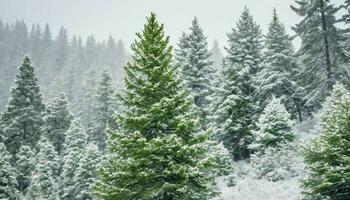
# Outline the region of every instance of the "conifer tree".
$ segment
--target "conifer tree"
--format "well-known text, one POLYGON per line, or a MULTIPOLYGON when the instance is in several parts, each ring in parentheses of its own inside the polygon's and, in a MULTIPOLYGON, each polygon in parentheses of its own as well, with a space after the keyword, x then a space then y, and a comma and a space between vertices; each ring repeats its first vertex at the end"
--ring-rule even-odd
POLYGON ((336 14, 339 9, 329 0, 297 0, 296 2, 297 6, 291 6, 292 10, 294 11, 303 18, 300 23, 296 24, 293 29, 301 39, 301 47, 298 52, 299 58, 301 64, 300 73, 299 72, 301 82, 307 91, 307 103, 313 106, 319 107, 321 102, 323 102, 325 95, 329 94, 336 81, 341 82, 346 82, 348 79, 346 68, 343 68, 341 64, 349 62, 348 56, 345 49, 344 44, 346 40, 347 29, 340 29, 338 25, 339 19, 337 19, 336 14))
POLYGON ((101 156, 99 151, 98 146, 94 145, 95 144, 91 144, 87 146, 79 163, 79 167, 77 168, 76 173, 74 177, 74 199, 79 200, 91 200, 92 198, 92 192, 91 190, 93 185, 97 180, 98 176, 97 171, 101 156))
POLYGON ((63 163, 61 175, 60 186, 60 199, 72 199, 74 194, 74 187, 75 185, 74 180, 74 176, 76 172, 83 155, 83 153, 87 143, 87 136, 85 131, 81 124, 76 120, 74 120, 71 125, 71 126, 66 133, 65 137, 64 150, 63 163))
POLYGON ((216 72, 221 72, 223 67, 223 59, 224 57, 219 46, 219 44, 217 40, 214 40, 213 46, 210 52, 211 54, 211 58, 213 61, 214 70, 218 71, 216 72))
POLYGON ((31 176, 36 164, 35 153, 29 146, 23 145, 22 145, 20 149, 18 154, 16 156, 16 160, 15 164, 17 171, 17 180, 19 185, 19 189, 22 194, 25 195, 27 191, 27 189, 30 184, 31 176))
POLYGON ((43 122, 42 115, 44 110, 44 106, 42 102, 42 98, 39 86, 37 82, 38 81, 34 73, 34 67, 31 63, 30 59, 27 55, 19 68, 19 72, 16 77, 14 88, 11 91, 11 97, 5 111, 1 117, 0 124, 0 129, 2 129, 6 139, 5 144, 9 152, 14 155, 19 151, 21 145, 27 145, 34 148, 41 135, 41 127, 43 122))
POLYGON ((94 111, 94 126, 91 131, 89 141, 94 143, 98 146, 100 150, 104 150, 106 145, 106 128, 115 129, 116 127, 115 119, 114 115, 114 111, 116 108, 116 101, 114 98, 114 90, 112 86, 112 82, 111 78, 108 74, 107 71, 103 71, 97 87, 96 90, 95 106, 94 111))
POLYGON ((195 121, 190 111, 191 101, 186 98, 187 94, 180 86, 182 81, 175 75, 177 67, 170 65, 172 57, 172 49, 169 45, 169 38, 164 35, 164 27, 156 21, 156 15, 152 13, 148 19, 143 31, 137 34, 137 38, 131 47, 133 52, 133 60, 126 65, 126 93, 120 97, 126 110, 118 119, 120 130, 110 132, 106 159, 99 170, 100 179, 94 187, 95 198, 106 199, 209 199, 212 195, 212 188, 209 183, 213 180, 207 173, 211 162, 206 157, 204 142, 207 137, 203 134, 195 133, 195 121))
MULTIPOLYGON (((264 61, 262 65, 262 69, 259 73, 258 77, 259 91, 259 98, 268 100, 273 96, 280 98, 282 102, 289 112, 293 114, 295 118, 297 113, 300 121, 302 120, 301 110, 302 104, 302 97, 297 93, 303 88, 299 88, 298 83, 294 80, 297 78, 292 75, 295 75, 297 70, 297 66, 292 43, 292 39, 286 32, 284 25, 280 21, 274 8, 273 14, 273 18, 269 26, 268 32, 265 38, 265 42, 266 50, 263 55, 264 61)), ((267 104, 267 102, 263 102, 263 106, 267 104)))
POLYGON ((50 141, 53 144, 58 155, 61 155, 63 151, 63 146, 65 138, 65 132, 69 129, 73 116, 70 111, 66 96, 62 93, 50 101, 47 106, 45 115, 44 120, 43 132, 50 141))
POLYGON ((319 138, 313 139, 303 151, 304 159, 308 176, 303 182, 304 194, 305 199, 330 199, 345 200, 349 198, 350 194, 349 185, 350 181, 350 177, 349 173, 350 169, 349 160, 350 155, 348 150, 350 146, 349 132, 350 128, 350 103, 348 98, 344 101, 335 102, 336 107, 336 111, 331 113, 327 117, 323 119, 322 128, 323 126, 323 132, 319 138))
POLYGON ((18 200, 20 196, 19 195, 19 191, 17 190, 18 184, 17 180, 16 179, 16 170, 11 164, 11 156, 3 143, 0 143, 0 195, 0 199, 18 200))
POLYGON ((189 34, 184 34, 180 40, 179 48, 177 50, 177 55, 176 57, 179 64, 181 73, 186 82, 186 84, 189 89, 190 94, 193 99, 194 103, 196 107, 194 109, 200 118, 201 127, 206 127, 208 121, 208 117, 209 113, 208 108, 210 104, 210 95, 213 89, 212 88, 213 75, 214 75, 213 63, 210 59, 211 54, 208 50, 206 38, 202 30, 199 25, 197 18, 193 19, 189 34))
POLYGON ((254 121, 257 117, 255 116, 257 111, 256 94, 256 85, 255 78, 259 70, 259 66, 261 62, 261 32, 259 27, 254 21, 247 8, 245 8, 236 27, 228 35, 228 47, 226 48, 228 55, 225 59, 224 68, 222 74, 223 79, 221 85, 216 94, 217 97, 214 104, 214 124, 217 137, 223 141, 225 146, 236 160, 248 158, 250 154, 248 147, 252 140, 252 131, 254 128, 254 121))
POLYGON ((32 174, 31 181, 30 185, 29 185, 27 194, 25 195, 25 199, 31 200, 42 199, 53 200, 57 200, 58 198, 57 174, 59 166, 59 161, 53 145, 44 137, 39 141, 38 146, 40 150, 36 156, 36 163, 35 168, 32 174))
POLYGON ((283 104, 282 104, 280 99, 273 97, 269 103, 265 108, 259 119, 257 124, 258 130, 253 132, 253 136, 254 140, 250 146, 253 151, 259 154, 264 153, 265 150, 270 147, 274 148, 278 148, 287 143, 293 141, 295 136, 292 130, 293 122, 290 118, 290 114, 287 111, 283 104))

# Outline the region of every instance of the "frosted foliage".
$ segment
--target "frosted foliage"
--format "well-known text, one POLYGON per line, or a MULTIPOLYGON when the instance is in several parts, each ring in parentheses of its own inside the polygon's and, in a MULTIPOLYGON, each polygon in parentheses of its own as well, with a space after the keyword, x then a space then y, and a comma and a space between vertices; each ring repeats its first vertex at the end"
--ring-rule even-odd
POLYGON ((331 93, 330 96, 327 97, 325 102, 323 103, 321 112, 320 113, 321 120, 335 113, 338 109, 340 104, 350 100, 350 94, 348 90, 344 87, 344 85, 337 83, 336 86, 335 84, 331 93))
POLYGON ((287 179, 287 180, 300 175, 303 170, 303 165, 301 160, 297 146, 290 144, 291 145, 286 145, 282 148, 278 149, 274 148, 267 148, 264 152, 264 154, 259 156, 257 155, 252 155, 251 162, 252 167, 256 177, 260 179, 260 178, 264 178, 270 181, 274 182, 287 179))
POLYGON ((253 132, 253 136, 255 139, 250 146, 251 149, 259 153, 263 152, 265 148, 272 147, 277 147, 281 146, 281 144, 285 143, 294 139, 294 134, 291 129, 294 121, 290 120, 290 115, 282 104, 280 99, 273 97, 269 104, 265 108, 258 121, 257 125, 259 128, 258 130, 253 132))

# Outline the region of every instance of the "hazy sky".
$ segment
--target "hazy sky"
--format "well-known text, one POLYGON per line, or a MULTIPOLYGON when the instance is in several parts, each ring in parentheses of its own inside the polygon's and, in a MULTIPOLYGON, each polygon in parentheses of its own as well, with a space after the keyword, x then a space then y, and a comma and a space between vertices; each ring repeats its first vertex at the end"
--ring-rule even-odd
POLYGON ((292 34, 290 27, 299 21, 298 16, 290 9, 290 5, 294 4, 294 0, 0 0, 0 18, 6 22, 12 22, 18 19, 23 19, 28 23, 38 23, 43 25, 48 22, 55 34, 60 26, 65 26, 68 30, 70 35, 75 34, 81 35, 85 39, 87 35, 93 34, 100 40, 106 39, 110 34, 117 39, 121 38, 128 46, 134 37, 134 33, 141 30, 145 21, 145 17, 152 12, 156 13, 160 22, 164 23, 166 32, 171 38, 171 43, 177 43, 179 37, 183 31, 187 31, 194 16, 198 17, 200 24, 208 38, 210 46, 215 38, 219 41, 220 45, 225 45, 227 39, 226 35, 236 23, 244 7, 247 6, 250 10, 257 22, 265 32, 268 24, 271 19, 271 15, 273 7, 277 9, 281 19, 292 34))

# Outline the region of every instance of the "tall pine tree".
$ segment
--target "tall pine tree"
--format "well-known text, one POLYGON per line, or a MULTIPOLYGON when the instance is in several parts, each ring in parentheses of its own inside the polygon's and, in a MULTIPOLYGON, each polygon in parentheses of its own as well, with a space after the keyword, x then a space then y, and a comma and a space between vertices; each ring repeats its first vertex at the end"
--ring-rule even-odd
POLYGON ((126 65, 126 92, 121 99, 126 110, 118 119, 120 130, 110 133, 106 159, 99 171, 100 179, 94 186, 94 193, 97 198, 108 199, 209 199, 212 194, 210 183, 212 178, 206 174, 211 162, 205 158, 206 154, 203 142, 207 139, 205 135, 195 133, 195 121, 190 113, 191 102, 186 98, 187 94, 180 86, 182 81, 175 75, 177 68, 171 65, 172 49, 169 45, 169 38, 164 35, 164 27, 157 22, 155 14, 152 13, 148 19, 143 31, 137 34, 137 38, 131 47, 134 53, 132 61, 126 65))
MULTIPOLYGON (((273 14, 273 18, 269 26, 268 32, 265 38, 265 42, 266 50, 263 55, 264 61, 262 65, 262 69, 259 73, 258 77, 259 91, 259 98, 265 100, 271 99, 272 96, 279 98, 290 113, 292 113, 294 117, 298 117, 301 122, 302 120, 302 107, 303 103, 301 94, 302 88, 298 86, 294 76, 298 68, 294 54, 294 49, 292 43, 292 38, 287 34, 284 26, 280 21, 274 8, 273 14)), ((266 100, 263 104, 263 106, 267 104, 266 100)))
POLYGON ((247 8, 245 8, 236 27, 228 35, 228 41, 229 45, 226 49, 228 54, 225 59, 224 68, 222 74, 223 79, 220 87, 216 95, 216 99, 214 105, 214 120, 216 135, 223 141, 225 146, 236 160, 248 158, 250 154, 248 147, 252 140, 252 131, 254 128, 254 121, 257 117, 255 115, 257 110, 256 97, 256 81, 255 79, 261 63, 261 31, 259 27, 254 21, 247 8))
POLYGON ((30 59, 27 55, 19 68, 19 72, 16 77, 14 88, 11 91, 11 97, 5 111, 1 117, 0 126, 6 139, 5 144, 11 154, 16 154, 19 150, 21 145, 27 145, 34 148, 41 135, 41 127, 43 123, 43 119, 42 117, 44 109, 44 105, 42 102, 42 98, 37 78, 34 73, 34 67, 31 63, 30 59))
POLYGON ((103 71, 100 79, 97 86, 96 91, 94 114, 94 126, 93 126, 89 136, 89 142, 92 142, 99 146, 99 150, 104 150, 106 145, 106 128, 115 129, 116 125, 114 114, 115 109, 116 111, 116 100, 114 97, 114 89, 112 86, 112 81, 110 76, 109 76, 107 71, 103 71))
POLYGON ((65 138, 65 133, 69 128, 70 127, 73 116, 70 111, 68 103, 66 98, 64 94, 62 93, 57 96, 50 101, 47 106, 44 121, 43 131, 46 136, 52 143, 53 144, 58 155, 61 155, 63 151, 63 146, 65 138))
POLYGON ((347 38, 346 36, 347 30, 340 29, 338 25, 339 19, 337 19, 336 15, 339 9, 329 0, 297 0, 296 2, 297 6, 291 6, 292 10, 294 11, 303 18, 300 23, 296 24, 293 28, 294 30, 301 39, 301 46, 298 52, 299 58, 301 65, 299 76, 302 84, 307 91, 308 104, 319 107, 324 98, 331 90, 336 81, 341 82, 346 82, 349 77, 347 69, 342 67, 341 63, 348 63, 349 59, 344 46, 344 42, 347 38))
POLYGON ((208 50, 206 38, 202 30, 199 25, 197 18, 193 19, 189 34, 184 34, 180 40, 179 48, 177 50, 177 54, 176 58, 180 66, 180 70, 182 75, 185 80, 192 98, 196 107, 194 108, 196 112, 200 118, 201 127, 206 127, 208 120, 209 111, 208 108, 211 102, 210 99, 210 95, 213 89, 212 86, 214 71, 213 66, 212 68, 213 63, 210 59, 211 55, 208 50))

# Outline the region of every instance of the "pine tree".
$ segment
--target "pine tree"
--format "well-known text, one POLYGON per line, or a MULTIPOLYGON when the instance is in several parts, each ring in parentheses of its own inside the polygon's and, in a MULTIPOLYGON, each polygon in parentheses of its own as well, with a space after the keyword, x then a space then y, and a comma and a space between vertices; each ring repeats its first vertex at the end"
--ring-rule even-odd
MULTIPOLYGON (((299 120, 302 121, 301 109, 302 105, 302 97, 296 93, 303 88, 299 88, 298 84, 295 80, 296 78, 292 75, 295 75, 297 70, 297 64, 294 55, 294 51, 292 43, 292 39, 286 32, 284 25, 280 21, 274 8, 272 21, 269 26, 268 32, 265 38, 266 51, 264 53, 264 60, 262 69, 259 73, 258 78, 259 86, 259 98, 268 100, 273 96, 280 98, 282 102, 289 112, 293 114, 294 118, 298 113, 299 120)), ((267 104, 267 102, 263 102, 263 106, 267 104)))
POLYGON ((75 174, 74 179, 74 199, 79 200, 87 200, 92 199, 91 190, 93 185, 97 180, 98 176, 97 171, 100 159, 101 156, 97 146, 93 144, 89 144, 85 150, 75 174))
POLYGON ((331 90, 336 81, 340 82, 344 82, 348 80, 346 68, 341 67, 341 63, 348 63, 349 59, 345 50, 344 43, 346 39, 347 30, 338 28, 339 19, 335 18, 339 9, 329 0, 296 0, 297 6, 290 6, 297 14, 303 18, 301 22, 297 24, 293 29, 302 40, 301 47, 298 52, 300 63, 302 64, 299 72, 301 82, 307 91, 308 104, 312 105, 318 108, 320 104, 331 90))
POLYGON ((221 72, 223 67, 223 61, 224 57, 219 46, 219 44, 217 40, 214 40, 213 46, 211 50, 210 51, 211 55, 211 59, 214 61, 213 66, 215 67, 213 67, 217 72, 221 72))
POLYGON ((57 200, 58 198, 57 175, 59 164, 58 160, 57 155, 53 146, 44 136, 38 144, 40 150, 36 156, 36 163, 35 168, 32 174, 31 181, 30 185, 29 185, 27 194, 26 194, 24 199, 33 200, 40 199, 53 200, 57 200))
POLYGON ((63 146, 65 138, 65 132, 69 129, 73 116, 70 111, 68 103, 66 98, 64 94, 62 93, 57 96, 50 101, 47 106, 44 121, 43 131, 46 136, 54 146, 56 151, 58 155, 61 155, 63 151, 63 146))
POLYGON ((287 143, 293 141, 295 136, 292 130, 293 122, 290 118, 290 114, 287 111, 283 104, 282 104, 280 99, 273 97, 269 103, 265 108, 259 119, 257 124, 258 130, 253 132, 253 136, 254 140, 250 146, 253 151, 259 154, 263 154, 266 149, 270 147, 274 148, 278 148, 287 143))
POLYGON ((0 195, 0 199, 18 200, 20 196, 19 195, 19 191, 17 190, 18 184, 17 180, 16 179, 16 170, 11 164, 11 156, 3 143, 0 143, 0 195))
POLYGON ((210 59, 211 55, 208 50, 206 38, 202 30, 199 25, 197 18, 192 21, 192 25, 190 28, 190 34, 184 34, 180 40, 179 48, 177 50, 177 54, 176 58, 181 68, 181 73, 186 82, 186 84, 189 89, 190 94, 193 99, 194 103, 196 107, 194 108, 200 118, 201 127, 206 127, 208 120, 208 107, 210 104, 210 95, 212 91, 212 83, 214 71, 212 67, 213 63, 210 59))
POLYGON ((261 62, 261 32, 259 27, 254 21, 247 8, 245 8, 238 23, 236 28, 231 31, 233 32, 228 34, 228 40, 229 46, 226 48, 228 55, 225 59, 224 68, 222 74, 223 80, 219 89, 216 94, 217 98, 213 107, 215 111, 214 116, 215 135, 223 141, 225 146, 236 160, 248 158, 250 154, 248 147, 252 140, 252 131, 254 128, 254 121, 257 117, 255 115, 257 110, 256 95, 256 87, 255 78, 259 70, 259 66, 261 62))
POLYGON ((30 59, 27 55, 19 68, 19 72, 16 77, 14 88, 11 91, 11 97, 5 111, 1 117, 0 125, 0 129, 2 129, 6 139, 5 144, 12 155, 16 154, 20 148, 21 145, 27 145, 34 148, 41 135, 41 127, 43 122, 42 115, 44 108, 37 79, 34 73, 34 67, 31 63, 30 59))
POLYGON ((204 158, 206 155, 204 143, 206 135, 195 133, 195 121, 192 117, 190 110, 191 102, 186 98, 187 94, 180 86, 182 81, 175 75, 177 68, 171 65, 172 49, 169 45, 169 38, 164 36, 164 27, 156 21, 156 16, 152 13, 147 22, 142 33, 137 33, 137 40, 132 44, 133 60, 126 65, 126 93, 120 97, 126 110, 117 120, 121 128, 117 132, 109 132, 108 149, 107 155, 99 171, 100 180, 94 185, 95 198, 108 199, 209 199, 212 194, 212 189, 209 184, 212 179, 207 173, 211 162, 204 158))
POLYGON ((94 126, 90 134, 89 142, 93 142, 98 146, 100 150, 104 150, 106 145, 106 136, 105 132, 106 128, 115 129, 116 127, 115 119, 114 115, 114 111, 116 108, 116 101, 114 98, 114 90, 112 86, 111 79, 107 72, 108 71, 103 71, 97 87, 96 92, 94 115, 94 126))
POLYGON ((349 160, 350 155, 348 150, 350 146, 349 129, 350 131, 350 103, 348 98, 347 100, 336 103, 337 110, 326 117, 323 121, 323 134, 319 138, 313 139, 303 151, 304 159, 308 175, 306 179, 303 182, 304 193, 305 199, 328 199, 347 200, 350 195, 349 189, 350 185, 350 177, 349 173, 350 169, 349 160))
POLYGON ((85 131, 81 124, 76 120, 74 120, 71 125, 71 126, 66 133, 65 137, 64 150, 63 163, 60 184, 60 199, 73 199, 74 185, 75 185, 74 180, 74 176, 76 172, 83 155, 83 153, 87 143, 87 136, 85 131))
POLYGON ((19 189, 22 194, 25 195, 27 191, 27 189, 30 184, 32 173, 35 167, 36 162, 35 157, 35 153, 29 146, 23 145, 22 145, 20 149, 18 154, 16 156, 16 160, 15 164, 17 171, 17 180, 19 185, 19 189))

